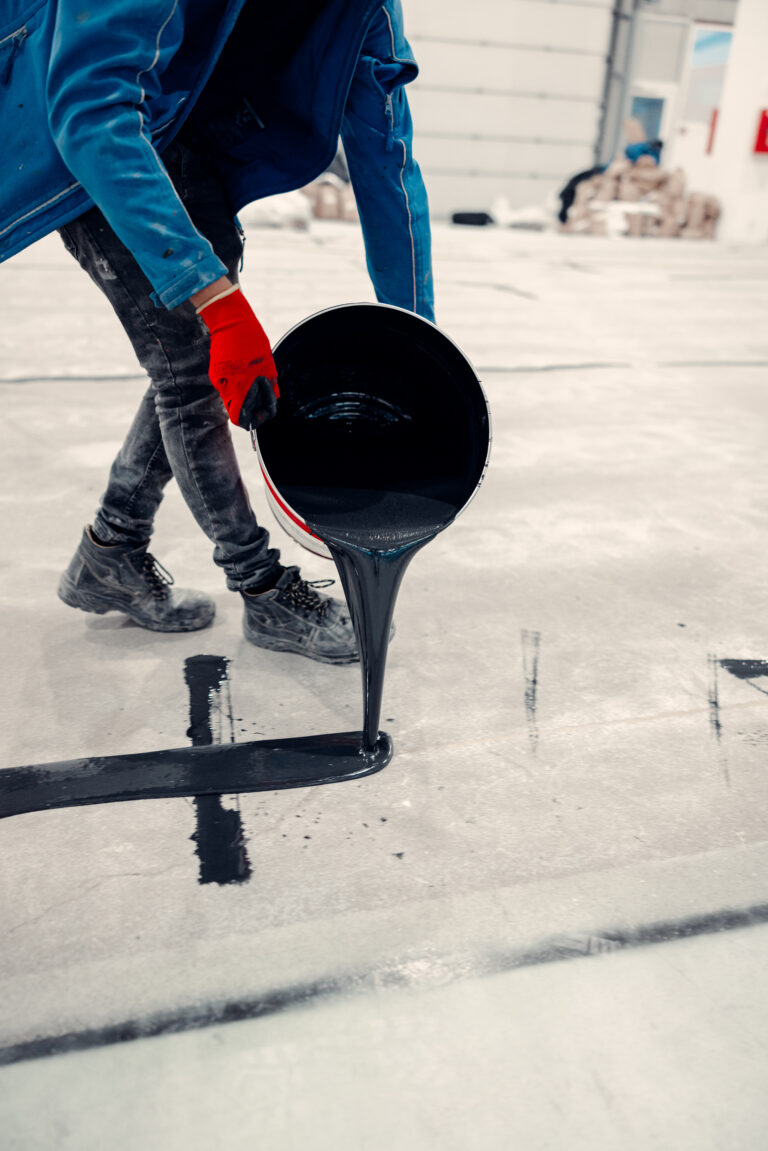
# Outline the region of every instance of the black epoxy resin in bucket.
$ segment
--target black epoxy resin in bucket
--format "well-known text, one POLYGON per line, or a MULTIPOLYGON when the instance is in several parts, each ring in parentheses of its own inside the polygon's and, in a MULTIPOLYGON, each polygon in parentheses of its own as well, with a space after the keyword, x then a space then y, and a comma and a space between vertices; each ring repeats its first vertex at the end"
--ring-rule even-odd
POLYGON ((353 304, 318 312, 288 332, 274 348, 281 392, 277 416, 258 430, 257 446, 271 504, 280 523, 307 548, 335 559, 360 647, 364 697, 363 753, 371 757, 387 740, 378 733, 387 649, 396 596, 404 572, 415 552, 450 524, 472 498, 483 476, 489 452, 490 426, 487 402, 474 370, 456 345, 434 325, 406 311, 381 304, 353 304))

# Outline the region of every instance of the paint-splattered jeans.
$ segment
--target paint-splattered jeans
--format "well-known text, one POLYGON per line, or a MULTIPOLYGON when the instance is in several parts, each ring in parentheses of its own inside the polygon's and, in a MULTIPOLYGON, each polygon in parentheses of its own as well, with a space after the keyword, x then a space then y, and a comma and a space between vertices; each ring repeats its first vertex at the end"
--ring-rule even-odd
MULTIPOLYGON (((173 476, 196 521, 214 545, 214 560, 226 573, 227 585, 233 591, 267 582, 279 565, 279 553, 269 547, 268 533, 257 523, 242 481, 223 404, 208 378, 208 337, 191 303, 169 310, 153 304, 151 285, 128 250, 119 240, 96 207, 60 230, 64 243, 109 300, 151 382, 123 444, 111 468, 108 485, 93 525, 98 538, 111 543, 140 543, 150 538, 155 515, 168 482, 173 476)), ((242 254, 242 240, 220 182, 201 157, 182 144, 173 144, 162 158, 196 227, 206 236, 236 282, 242 254)))

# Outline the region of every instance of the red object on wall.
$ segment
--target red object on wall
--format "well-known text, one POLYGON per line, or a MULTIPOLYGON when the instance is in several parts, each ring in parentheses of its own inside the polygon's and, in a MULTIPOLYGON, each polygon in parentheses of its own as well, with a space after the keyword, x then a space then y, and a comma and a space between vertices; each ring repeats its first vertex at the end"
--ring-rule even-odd
POLYGON ((768 111, 761 110, 759 125, 754 147, 754 153, 768 153, 768 111))
POLYGON ((717 124, 718 114, 718 109, 714 108, 711 114, 709 131, 706 149, 706 154, 711 154, 713 150, 715 133, 717 124))

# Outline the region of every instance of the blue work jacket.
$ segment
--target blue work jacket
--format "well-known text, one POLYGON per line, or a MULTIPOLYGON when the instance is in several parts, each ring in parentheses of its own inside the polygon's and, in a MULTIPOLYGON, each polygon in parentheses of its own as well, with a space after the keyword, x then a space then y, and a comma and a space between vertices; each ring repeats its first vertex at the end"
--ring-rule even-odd
POLYGON ((268 5, 246 0, 3 0, 0 12, 0 259, 5 259, 96 204, 147 275, 159 303, 172 308, 226 272, 207 240, 192 224, 161 162, 162 152, 182 128, 196 137, 217 165, 228 188, 234 213, 255 199, 305 186, 329 167, 342 135, 362 224, 368 265, 378 299, 433 317, 428 208, 421 175, 411 152, 412 128, 403 86, 419 71, 403 33, 400 0, 290 0, 268 5))

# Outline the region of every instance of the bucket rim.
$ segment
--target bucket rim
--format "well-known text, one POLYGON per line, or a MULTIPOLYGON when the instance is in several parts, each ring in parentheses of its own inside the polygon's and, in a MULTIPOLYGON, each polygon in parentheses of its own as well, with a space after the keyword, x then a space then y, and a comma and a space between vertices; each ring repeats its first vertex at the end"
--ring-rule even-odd
MULTIPOLYGON (((285 331, 273 346, 273 356, 282 344, 296 331, 322 315, 354 308, 367 308, 400 313, 431 328, 447 343, 453 347, 471 371, 483 403, 487 424, 487 444, 484 458, 475 487, 450 522, 455 522, 472 503, 484 481, 489 467, 493 435, 492 413, 483 383, 472 361, 460 345, 435 322, 406 308, 377 301, 361 300, 337 304, 318 310, 298 321, 285 331)), ((268 492, 275 504, 302 532, 302 537, 298 542, 313 553, 325 557, 331 555, 324 542, 285 500, 270 477, 258 441, 258 429, 252 429, 251 439, 268 492), (304 541, 304 536, 311 540, 315 547, 304 541)))
POLYGON ((359 307, 400 313, 433 329, 448 343, 452 345, 466 362, 480 386, 487 404, 487 400, 477 371, 471 359, 464 351, 462 347, 435 322, 407 308, 378 301, 359 300, 331 305, 326 308, 319 309, 295 323, 283 333, 272 348, 273 353, 277 351, 282 343, 299 328, 322 315, 336 311, 341 311, 359 307))

